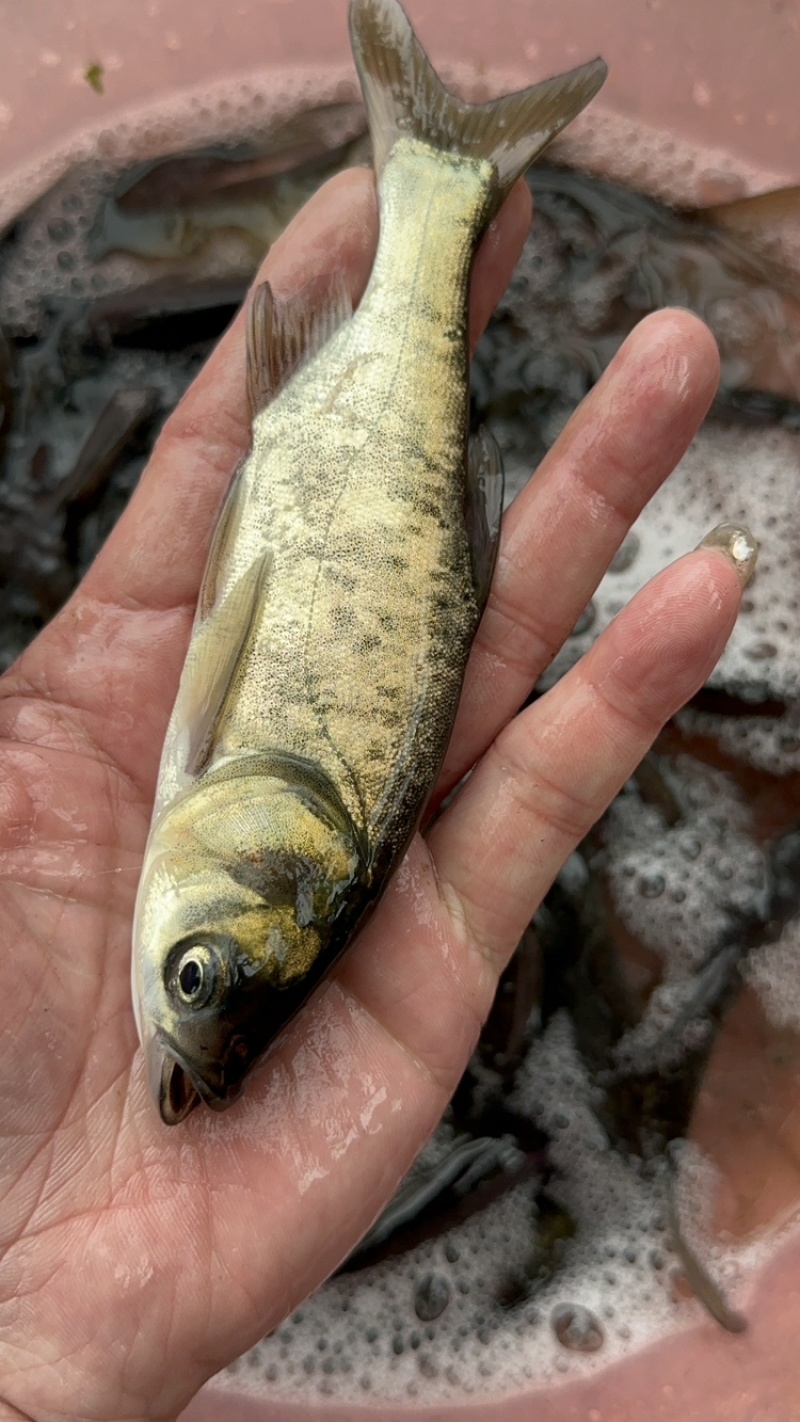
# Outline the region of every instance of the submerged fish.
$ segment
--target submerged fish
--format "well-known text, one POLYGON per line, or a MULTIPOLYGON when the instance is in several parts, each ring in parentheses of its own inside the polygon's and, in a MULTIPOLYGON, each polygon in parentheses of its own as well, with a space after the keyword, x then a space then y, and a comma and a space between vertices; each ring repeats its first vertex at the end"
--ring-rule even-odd
POLYGON ((201 1099, 220 1109, 235 1096, 246 1073, 342 952, 384 888, 416 828, 448 743, 469 651, 493 573, 502 501, 502 470, 496 445, 485 432, 467 444, 467 308, 471 263, 479 238, 515 181, 546 144, 591 100, 606 76, 602 60, 483 106, 471 106, 444 91, 396 0, 352 0, 351 33, 374 149, 380 201, 380 241, 369 285, 357 313, 351 315, 335 276, 318 280, 284 307, 265 284, 255 294, 249 316, 248 379, 253 416, 252 449, 234 480, 213 539, 191 642, 164 748, 134 927, 134 995, 150 1083, 164 1122, 176 1123, 201 1099))
POLYGON ((224 240, 225 234, 237 233, 258 260, 327 175, 362 159, 364 116, 360 104, 332 104, 305 111, 280 129, 259 149, 250 144, 237 148, 226 147, 161 158, 126 173, 105 202, 91 230, 89 248, 93 258, 100 261, 111 252, 122 252, 157 263, 161 269, 186 271, 197 257, 214 250, 216 267, 241 269, 242 259, 231 258, 224 240))

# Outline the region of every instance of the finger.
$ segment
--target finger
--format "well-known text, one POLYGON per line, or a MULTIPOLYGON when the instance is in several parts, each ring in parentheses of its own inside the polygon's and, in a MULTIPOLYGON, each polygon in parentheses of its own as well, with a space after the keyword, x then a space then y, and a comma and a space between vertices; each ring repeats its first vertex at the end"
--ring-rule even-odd
POLYGON ((478 248, 473 266, 470 293, 469 344, 472 353, 507 286, 530 230, 532 209, 531 193, 525 181, 521 178, 514 186, 495 219, 489 225, 478 248))
POLYGON ((701 686, 718 658, 736 618, 742 583, 729 559, 712 549, 689 554, 649 583, 605 631, 585 658, 548 693, 516 718, 499 736, 458 796, 425 837, 432 863, 426 868, 417 849, 404 861, 381 908, 379 935, 368 926, 346 958, 337 977, 437 1080, 454 1082, 492 1000, 498 976, 561 865, 606 808, 670 716, 701 686))
POLYGON ((704 417, 718 384, 719 359, 712 333, 688 311, 662 311, 643 320, 622 347, 597 385, 582 403, 532 479, 505 515, 498 562, 489 601, 472 650, 459 711, 433 807, 455 784, 521 704, 571 630, 633 522, 684 453, 704 417))
POLYGON ((496 739, 460 795, 432 831, 429 841, 441 879, 449 888, 466 933, 499 970, 516 945, 533 912, 569 853, 597 820, 652 743, 663 724, 703 684, 717 660, 732 629, 741 599, 742 575, 728 555, 703 546, 656 577, 609 626, 583 660, 548 693, 517 717, 496 739))

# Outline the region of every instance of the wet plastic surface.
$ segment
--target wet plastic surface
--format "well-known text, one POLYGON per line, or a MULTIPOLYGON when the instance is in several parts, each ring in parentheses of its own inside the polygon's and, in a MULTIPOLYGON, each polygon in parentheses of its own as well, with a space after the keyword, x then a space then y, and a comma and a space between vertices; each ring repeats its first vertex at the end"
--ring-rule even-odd
MULTIPOLYGON (((794 99, 800 63, 800 5, 794 0, 717 0, 699 5, 687 0, 563 0, 505 0, 498 6, 474 0, 408 0, 407 10, 435 64, 461 63, 479 79, 493 70, 515 68, 523 84, 601 51, 611 70, 605 101, 619 112, 707 144, 729 148, 755 164, 800 177, 800 112, 794 99)), ((346 20, 347 0, 237 0, 231 5, 212 0, 144 0, 133 6, 122 0, 41 0, 23 6, 4 0, 0 118, 0 162, 5 172, 73 128, 188 84, 196 84, 263 66, 350 65, 346 20), (101 65, 104 95, 96 94, 83 77, 91 63, 101 65)))

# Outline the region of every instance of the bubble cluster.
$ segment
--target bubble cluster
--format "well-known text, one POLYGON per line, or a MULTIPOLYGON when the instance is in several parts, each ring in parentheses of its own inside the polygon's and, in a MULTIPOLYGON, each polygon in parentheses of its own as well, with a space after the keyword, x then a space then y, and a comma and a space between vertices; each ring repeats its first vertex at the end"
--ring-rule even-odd
POLYGON ((607 871, 615 906, 627 929, 637 940, 663 957, 666 983, 674 983, 697 971, 734 930, 739 929, 755 915, 767 913, 767 873, 764 852, 753 840, 747 802, 728 775, 680 755, 673 762, 659 757, 660 773, 675 791, 678 816, 674 823, 668 823, 663 808, 645 801, 634 779, 608 810, 605 832, 607 871))
POLYGON ((757 573, 747 590, 740 618, 709 684, 756 708, 760 702, 776 701, 788 705, 800 698, 800 645, 792 631, 800 611, 800 568, 795 554, 800 538, 800 505, 795 494, 800 470, 800 436, 784 429, 754 431, 711 423, 705 425, 669 480, 655 496, 634 527, 639 547, 623 568, 610 569, 593 598, 596 614, 590 630, 572 636, 552 664, 544 684, 550 684, 572 665, 636 591, 670 561, 693 548, 710 528, 723 521, 742 522, 751 528, 761 545, 757 573))
POLYGON ((646 1173, 611 1149, 594 1113, 597 1093, 573 1044, 569 1022, 563 1015, 553 1020, 519 1073, 513 1102, 551 1131, 559 1181, 551 1190, 558 1209, 577 1226, 557 1251, 557 1268, 539 1268, 546 1220, 537 1203, 537 1185, 522 1183, 472 1217, 392 1259, 331 1280, 269 1338, 239 1361, 232 1377, 268 1382, 275 1392, 305 1398, 331 1396, 354 1405, 367 1394, 394 1401, 422 1397, 429 1403, 559 1378, 593 1365, 604 1365, 677 1323, 665 1264, 671 1249, 666 1222, 666 1173, 646 1173))
POLYGON ((733 715, 725 715, 690 706, 681 711, 676 718, 677 725, 691 736, 706 737, 715 742, 724 753, 739 761, 772 775, 784 776, 800 772, 800 700, 793 700, 769 709, 769 714, 753 715, 741 714, 741 708, 733 715))
POLYGON ((776 1027, 800 1031, 800 921, 795 918, 785 926, 776 941, 751 952, 744 970, 747 981, 758 994, 768 1018, 776 1027))
MULTIPOLYGON (((144 122, 140 128, 122 121, 117 130, 103 131, 92 154, 72 163, 60 179, 25 214, 25 240, 5 259, 0 286, 0 322, 7 333, 26 336, 38 329, 44 314, 129 292, 173 273, 174 282, 249 281, 261 255, 323 178, 324 169, 277 181, 270 203, 230 202, 230 224, 222 223, 200 181, 195 196, 158 218, 145 197, 132 211, 120 211, 115 203, 119 176, 128 170, 133 157, 154 161, 160 154, 196 147, 203 152, 214 109, 184 109, 175 130, 167 123, 144 122)), ((306 153, 331 151, 349 162, 363 161, 366 151, 357 141, 365 129, 361 105, 343 96, 342 86, 328 84, 306 116, 297 100, 289 109, 278 91, 266 112, 262 106, 236 108, 233 129, 229 106, 217 112, 223 132, 217 126, 212 153, 220 157, 254 153, 297 154, 299 167, 306 153)), ((136 174, 123 185, 122 198, 136 181, 136 174)), ((138 177, 146 176, 148 161, 143 161, 138 177)), ((160 194, 161 209, 170 205, 160 194)), ((218 105, 228 102, 218 95, 218 105)))

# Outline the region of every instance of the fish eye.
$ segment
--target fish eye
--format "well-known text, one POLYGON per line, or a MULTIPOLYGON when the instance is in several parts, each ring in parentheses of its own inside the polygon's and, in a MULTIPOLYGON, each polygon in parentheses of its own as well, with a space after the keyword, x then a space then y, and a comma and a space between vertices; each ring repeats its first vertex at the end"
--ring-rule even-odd
POLYGON ((170 986, 175 996, 184 1004, 197 1009, 206 1004, 212 996, 217 984, 220 966, 218 954, 209 945, 202 943, 194 943, 185 948, 178 959, 170 980, 170 986))

